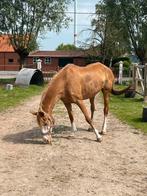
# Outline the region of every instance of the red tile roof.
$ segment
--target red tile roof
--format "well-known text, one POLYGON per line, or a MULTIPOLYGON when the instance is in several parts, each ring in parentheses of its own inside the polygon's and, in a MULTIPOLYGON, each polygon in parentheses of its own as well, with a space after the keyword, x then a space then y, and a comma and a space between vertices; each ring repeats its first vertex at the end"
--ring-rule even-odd
POLYGON ((85 53, 82 51, 34 51, 36 52, 31 52, 29 55, 29 57, 85 57, 85 53))
POLYGON ((10 45, 10 41, 8 35, 0 35, 0 52, 14 52, 14 50, 11 44, 10 45))

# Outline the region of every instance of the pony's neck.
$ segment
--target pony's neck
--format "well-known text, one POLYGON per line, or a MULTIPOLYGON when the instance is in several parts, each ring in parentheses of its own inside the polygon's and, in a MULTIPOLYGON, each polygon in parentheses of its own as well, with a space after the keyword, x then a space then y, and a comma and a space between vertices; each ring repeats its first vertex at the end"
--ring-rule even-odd
POLYGON ((60 95, 58 91, 58 86, 50 85, 49 84, 47 91, 43 94, 41 103, 40 104, 40 105, 43 110, 44 111, 50 115, 52 114, 52 111, 56 103, 60 98, 60 95))

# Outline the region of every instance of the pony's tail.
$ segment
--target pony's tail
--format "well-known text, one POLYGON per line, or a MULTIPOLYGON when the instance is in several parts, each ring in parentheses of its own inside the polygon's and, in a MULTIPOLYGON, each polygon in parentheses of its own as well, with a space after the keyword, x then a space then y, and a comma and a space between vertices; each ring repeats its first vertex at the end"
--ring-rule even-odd
POLYGON ((128 86, 127 88, 120 90, 115 90, 113 87, 111 93, 114 95, 120 95, 124 93, 131 88, 132 88, 132 85, 128 86))

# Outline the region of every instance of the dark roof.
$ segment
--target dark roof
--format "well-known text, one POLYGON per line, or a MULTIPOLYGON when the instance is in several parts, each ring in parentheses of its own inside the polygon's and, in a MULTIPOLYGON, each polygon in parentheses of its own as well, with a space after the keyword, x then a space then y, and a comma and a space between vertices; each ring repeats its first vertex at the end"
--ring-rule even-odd
POLYGON ((85 57, 85 53, 82 51, 34 51, 36 52, 31 52, 29 55, 29 57, 85 57))

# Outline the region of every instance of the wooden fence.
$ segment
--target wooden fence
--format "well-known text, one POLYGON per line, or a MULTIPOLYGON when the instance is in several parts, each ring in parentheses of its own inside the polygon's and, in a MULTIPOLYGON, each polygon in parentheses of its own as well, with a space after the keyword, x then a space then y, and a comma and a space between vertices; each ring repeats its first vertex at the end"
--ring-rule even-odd
POLYGON ((135 64, 133 66, 133 83, 136 93, 137 93, 143 96, 144 98, 144 102, 147 102, 147 64, 143 65, 135 64))

